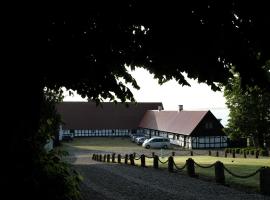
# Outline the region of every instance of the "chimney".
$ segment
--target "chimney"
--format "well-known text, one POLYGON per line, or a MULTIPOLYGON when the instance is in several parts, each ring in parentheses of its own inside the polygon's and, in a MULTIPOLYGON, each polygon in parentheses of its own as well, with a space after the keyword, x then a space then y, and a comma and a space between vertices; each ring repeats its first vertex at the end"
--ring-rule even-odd
POLYGON ((178 109, 179 107, 178 112, 183 111, 183 105, 178 105, 178 109))
POLYGON ((158 111, 164 110, 162 108, 162 106, 158 106, 158 111))

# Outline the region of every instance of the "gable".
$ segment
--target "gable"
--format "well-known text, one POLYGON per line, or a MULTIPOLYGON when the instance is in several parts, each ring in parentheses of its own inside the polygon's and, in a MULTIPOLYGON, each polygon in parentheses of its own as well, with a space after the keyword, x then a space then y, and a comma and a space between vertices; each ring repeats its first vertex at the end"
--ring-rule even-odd
POLYGON ((224 136, 226 135, 224 131, 223 132, 223 127, 219 120, 209 111, 208 111, 201 121, 198 124, 193 131, 192 130, 191 136, 224 136))

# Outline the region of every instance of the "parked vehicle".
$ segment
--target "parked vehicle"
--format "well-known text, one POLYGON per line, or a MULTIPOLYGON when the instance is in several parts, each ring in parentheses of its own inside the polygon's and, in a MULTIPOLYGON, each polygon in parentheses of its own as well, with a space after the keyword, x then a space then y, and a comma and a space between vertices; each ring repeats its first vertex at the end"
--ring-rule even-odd
POLYGON ((134 142, 136 141, 136 138, 140 137, 144 137, 145 135, 141 133, 137 133, 139 134, 133 134, 131 137, 131 141, 134 142))
POLYGON ((63 134, 62 137, 62 141, 68 141, 68 142, 73 140, 73 136, 70 134, 63 134))
POLYGON ((146 139, 145 137, 137 137, 135 142, 139 145, 142 145, 143 143, 146 139))
POLYGON ((142 145, 144 147, 148 149, 151 148, 162 148, 166 149, 170 147, 170 142, 169 138, 159 137, 153 137, 149 139, 144 141, 142 145))

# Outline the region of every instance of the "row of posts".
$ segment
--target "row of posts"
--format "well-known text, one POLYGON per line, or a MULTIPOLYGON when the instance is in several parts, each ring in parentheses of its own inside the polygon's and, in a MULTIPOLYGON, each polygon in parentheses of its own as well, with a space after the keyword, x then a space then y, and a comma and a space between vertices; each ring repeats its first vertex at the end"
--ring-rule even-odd
MULTIPOLYGON (((219 161, 217 161, 215 165, 215 178, 217 183, 219 183, 224 184, 225 182, 223 163, 219 161)), ((92 158, 94 160, 102 162, 108 162, 113 161, 111 162, 115 163, 115 153, 112 154, 112 160, 110 154, 100 155, 94 154, 92 158)), ((186 162, 187 174, 192 177, 196 177, 195 170, 195 163, 193 159, 190 158, 186 160, 186 162)), ((130 165, 135 165, 135 163, 134 158, 135 158, 134 154, 129 154, 131 155, 126 154, 124 158, 124 163, 128 165, 128 160, 130 161, 130 165)), ((172 155, 168 159, 168 171, 170 172, 174 172, 174 159, 172 155)), ((158 169, 159 167, 159 156, 157 155, 153 155, 153 168, 158 169)), ((143 153, 140 158, 141 162, 141 167, 146 167, 145 162, 145 157, 146 157, 143 153)), ((121 156, 119 153, 117 157, 117 162, 121 164, 121 156)))
MULTIPOLYGON (((254 155, 255 158, 258 158, 259 156, 259 152, 256 152, 254 155)), ((237 157, 234 155, 236 154, 235 151, 232 151, 232 158, 233 158, 237 157)), ((228 152, 226 151, 225 150, 224 155, 227 159, 228 155, 228 152)), ((247 155, 245 151, 243 153, 243 158, 247 158, 247 155)), ((220 152, 216 151, 216 155, 214 156, 219 157, 219 153, 220 152)), ((212 151, 211 153, 210 149, 208 155, 211 156, 212 155, 212 151)))
MULTIPOLYGON (((263 168, 260 172, 260 190, 262 194, 270 195, 270 191, 268 188, 270 184, 270 168, 263 168)), ((222 162, 218 161, 214 164, 215 170, 215 181, 220 184, 225 184, 224 166, 222 162)), ((115 159, 115 153, 112 153, 112 159, 110 154, 106 154, 102 156, 101 154, 97 155, 98 154, 93 154, 92 159, 97 161, 104 162, 108 162, 112 161, 114 163, 116 162, 115 159)), ((192 177, 196 177, 198 176, 195 172, 195 164, 194 159, 190 158, 186 160, 186 169, 188 176, 192 177)), ((135 153, 129 155, 125 153, 124 159, 124 163, 127 164, 129 160, 131 165, 135 166, 135 153)), ((174 159, 171 155, 168 159, 168 171, 172 173, 174 172, 174 159)), ((153 168, 158 170, 159 166, 159 156, 154 154, 152 154, 153 162, 153 168)), ((143 153, 140 157, 141 163, 140 167, 146 167, 145 163, 145 159, 146 157, 143 153)), ((117 155, 117 163, 121 163, 122 156, 119 154, 117 155)))

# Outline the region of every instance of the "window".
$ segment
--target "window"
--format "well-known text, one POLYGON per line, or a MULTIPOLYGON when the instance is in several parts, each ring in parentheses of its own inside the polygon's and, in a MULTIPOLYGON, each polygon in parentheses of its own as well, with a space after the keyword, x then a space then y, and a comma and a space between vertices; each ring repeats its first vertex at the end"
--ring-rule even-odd
POLYGON ((208 129, 212 129, 213 127, 213 123, 212 122, 209 122, 205 123, 205 128, 208 129))

